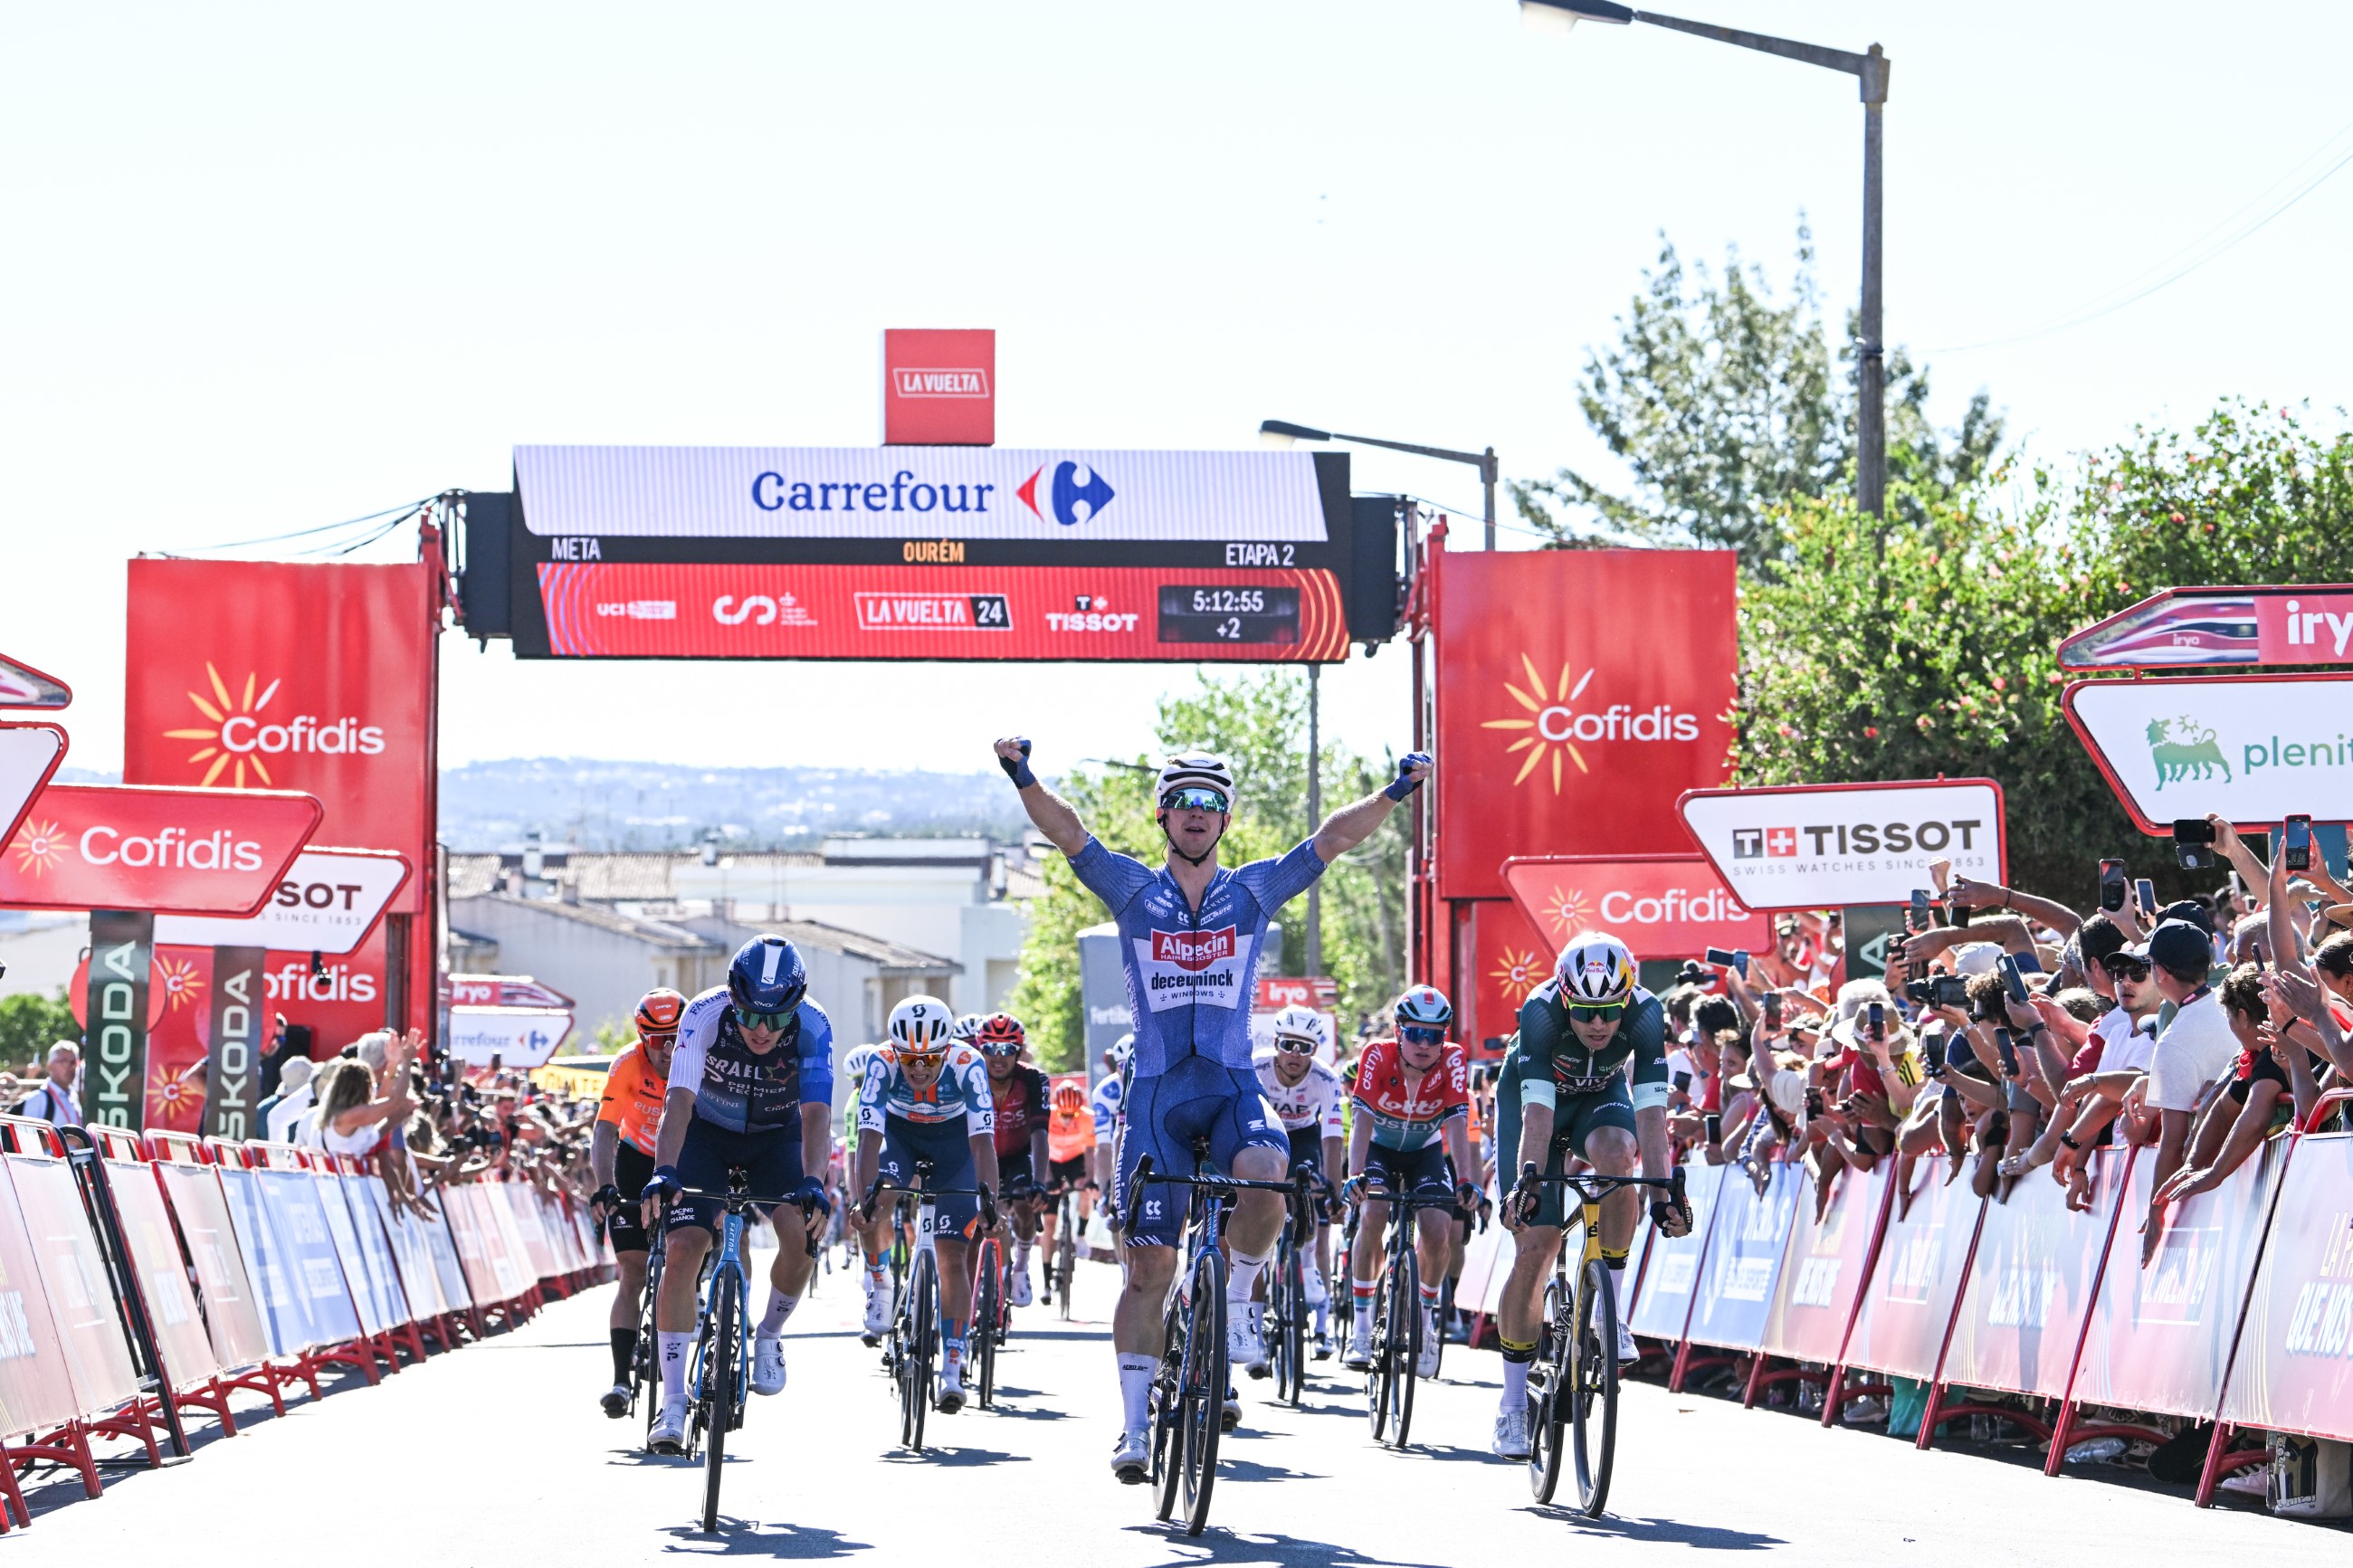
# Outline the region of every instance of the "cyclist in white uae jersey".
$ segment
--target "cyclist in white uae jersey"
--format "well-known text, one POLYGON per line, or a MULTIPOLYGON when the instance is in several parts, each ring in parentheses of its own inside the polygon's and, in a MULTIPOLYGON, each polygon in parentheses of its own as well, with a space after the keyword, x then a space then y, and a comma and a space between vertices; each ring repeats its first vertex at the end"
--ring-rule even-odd
MULTIPOLYGON (((1115 1204, 1125 1223, 1126 1281, 1113 1318, 1124 1417, 1112 1465, 1121 1481, 1139 1484, 1145 1477, 1147 1405, 1157 1361, 1161 1312, 1176 1272, 1178 1205, 1162 1190, 1141 1194, 1127 1190, 1139 1160, 1148 1152, 1156 1168, 1190 1175, 1195 1138, 1208 1140, 1207 1168, 1244 1179, 1281 1180, 1288 1146, 1252 1071, 1247 1010, 1261 941, 1273 910, 1318 878, 1329 862, 1365 840, 1431 772, 1430 758, 1416 753, 1400 760, 1397 778, 1385 789, 1341 809, 1289 854, 1228 871, 1216 862, 1235 795, 1233 774, 1222 760, 1200 753, 1171 758, 1157 780, 1156 815, 1167 848, 1159 870, 1103 847, 1068 804, 1040 784, 1029 768, 1028 742, 1008 737, 995 748, 1036 826, 1070 858, 1074 875, 1106 903, 1117 926, 1136 1035, 1115 1204)), ((1265 1359, 1258 1316, 1249 1304, 1282 1220, 1282 1200, 1271 1191, 1251 1190, 1236 1203, 1229 1226, 1229 1352, 1246 1367, 1265 1359)))
MULTIPOLYGON (((1345 1105, 1349 1097, 1337 1073, 1320 1058, 1331 1051, 1331 1023, 1326 1015, 1311 1007, 1287 1006, 1272 1017, 1273 1047, 1254 1058, 1260 1083, 1290 1140, 1290 1170, 1310 1169, 1322 1177, 1344 1170, 1345 1105)), ((1330 1221, 1318 1208, 1315 1257, 1303 1271, 1307 1300, 1314 1314, 1315 1359, 1330 1358, 1329 1310, 1330 1221)))

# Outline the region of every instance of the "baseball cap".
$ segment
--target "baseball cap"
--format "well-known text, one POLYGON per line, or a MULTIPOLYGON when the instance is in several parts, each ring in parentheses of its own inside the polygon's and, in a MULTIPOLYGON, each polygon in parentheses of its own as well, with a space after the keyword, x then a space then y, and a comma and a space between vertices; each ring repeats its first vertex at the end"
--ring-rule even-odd
POLYGON ((2159 925, 2168 921, 2187 922, 2199 928, 2211 937, 2214 928, 2211 906, 2201 900, 2185 899, 2170 903, 2158 912, 2158 921, 2159 925))
POLYGON ((2212 963, 2210 935, 2186 920, 2167 919, 2157 926, 2146 943, 2132 951, 2154 966, 2172 972, 2202 971, 2212 963))
POLYGON ((1965 977, 1993 973, 2003 949, 2000 944, 1989 942, 1963 943, 1952 951, 1953 973, 1965 977))

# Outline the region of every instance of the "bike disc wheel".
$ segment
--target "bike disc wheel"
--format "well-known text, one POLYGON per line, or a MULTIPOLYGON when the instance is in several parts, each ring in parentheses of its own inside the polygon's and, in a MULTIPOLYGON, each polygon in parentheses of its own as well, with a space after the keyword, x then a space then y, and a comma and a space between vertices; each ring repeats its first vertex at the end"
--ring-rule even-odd
POLYGON ((737 1321, 737 1289, 723 1282, 718 1289, 711 1352, 706 1362, 707 1428, 705 1449, 705 1480, 702 1528, 706 1532, 716 1531, 724 1460, 725 1439, 737 1393, 735 1385, 740 1372, 742 1324, 737 1321))
POLYGON ((1616 1309, 1607 1269, 1598 1259, 1584 1265, 1577 1330, 1574 1341, 1572 1420, 1576 1469, 1582 1512, 1599 1519, 1604 1510, 1612 1473, 1619 1373, 1616 1309))
POLYGON ((1563 1469, 1566 1408, 1562 1402, 1569 1375, 1567 1333, 1564 1330, 1565 1312, 1560 1303, 1561 1282, 1556 1276, 1546 1287, 1540 1327, 1538 1356, 1530 1369, 1527 1395, 1527 1417, 1530 1451, 1528 1462, 1531 1490, 1537 1503, 1548 1504, 1556 1495, 1563 1469))
POLYGON ((1198 1537, 1207 1524, 1214 1483, 1225 1396, 1230 1379, 1227 1337, 1226 1264, 1222 1254, 1208 1249, 1195 1262, 1193 1278, 1194 1310, 1187 1351, 1187 1402, 1184 1450, 1184 1488, 1187 1503, 1187 1535, 1198 1537))
POLYGON ((1424 1325, 1419 1287, 1418 1254, 1410 1245, 1400 1255, 1396 1283, 1396 1298, 1391 1304, 1394 1325, 1391 1331, 1390 1361, 1394 1369, 1395 1387, 1391 1446, 1402 1449, 1408 1443, 1424 1325))

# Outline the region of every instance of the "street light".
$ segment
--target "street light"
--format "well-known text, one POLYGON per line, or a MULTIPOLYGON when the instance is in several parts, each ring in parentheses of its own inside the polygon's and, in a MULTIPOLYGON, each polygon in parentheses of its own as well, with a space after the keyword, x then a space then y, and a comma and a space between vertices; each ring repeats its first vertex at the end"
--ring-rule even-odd
POLYGON ((1296 441, 1339 442, 1386 448, 1475 467, 1480 470, 1484 494, 1484 548, 1496 549, 1495 492, 1499 475, 1498 458, 1492 446, 1480 454, 1385 439, 1330 432, 1285 421, 1265 419, 1259 427, 1262 444, 1287 448, 1296 441))
POLYGON ((1605 0, 1519 0, 1524 20, 1545 31, 1568 32, 1579 19, 1618 26, 1639 22, 1707 37, 1855 76, 1865 111, 1863 248, 1859 355, 1858 506, 1873 516, 1883 516, 1885 469, 1884 381, 1882 333, 1882 123, 1891 64, 1877 43, 1860 55, 1710 24, 1637 10, 1605 0))

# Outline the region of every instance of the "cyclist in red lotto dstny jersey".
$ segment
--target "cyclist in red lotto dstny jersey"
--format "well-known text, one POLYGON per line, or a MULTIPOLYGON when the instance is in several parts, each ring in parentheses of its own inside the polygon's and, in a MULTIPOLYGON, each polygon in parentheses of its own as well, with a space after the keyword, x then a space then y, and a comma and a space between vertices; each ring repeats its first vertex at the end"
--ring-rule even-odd
MULTIPOLYGON (((1125 1226, 1126 1278, 1113 1321, 1124 1420, 1111 1463, 1119 1480, 1135 1485, 1146 1479, 1148 1404, 1161 1350, 1162 1311, 1176 1271, 1183 1189, 1133 1183, 1138 1162, 1148 1152, 1156 1170, 1192 1175, 1196 1139, 1208 1144, 1201 1170, 1247 1180, 1281 1181, 1287 1167, 1288 1138, 1256 1079, 1248 1020, 1261 944, 1274 910, 1314 881, 1331 861, 1365 840, 1432 771, 1428 755, 1407 755, 1388 787, 1333 813, 1313 836, 1284 855, 1229 870, 1218 864, 1219 846, 1231 817, 1237 782, 1224 759, 1200 752, 1170 757, 1155 781, 1155 817, 1166 845, 1160 868, 1105 848, 1071 807, 1031 773, 1028 741, 1008 737, 995 747, 1034 825, 1071 859, 1072 872, 1106 904, 1116 925, 1136 1034, 1119 1153, 1118 1209, 1125 1226)), ((1248 1369, 1266 1360, 1260 1315, 1250 1300, 1283 1221, 1282 1199, 1271 1191, 1241 1192, 1226 1235, 1231 1250, 1228 1313, 1229 1358, 1248 1369)), ((1238 1423, 1240 1408, 1229 1389, 1225 1421, 1238 1423)))
POLYGON ((1041 1179, 1048 1168, 1046 1075, 1020 1060, 1026 1049, 1026 1031, 1018 1019, 999 1011, 982 1019, 972 1040, 986 1058, 995 1110, 995 1142, 1002 1186, 1016 1236, 1016 1252, 1008 1286, 1008 1300, 1016 1307, 1030 1306, 1033 1297, 1028 1268, 1043 1210, 1041 1179))

